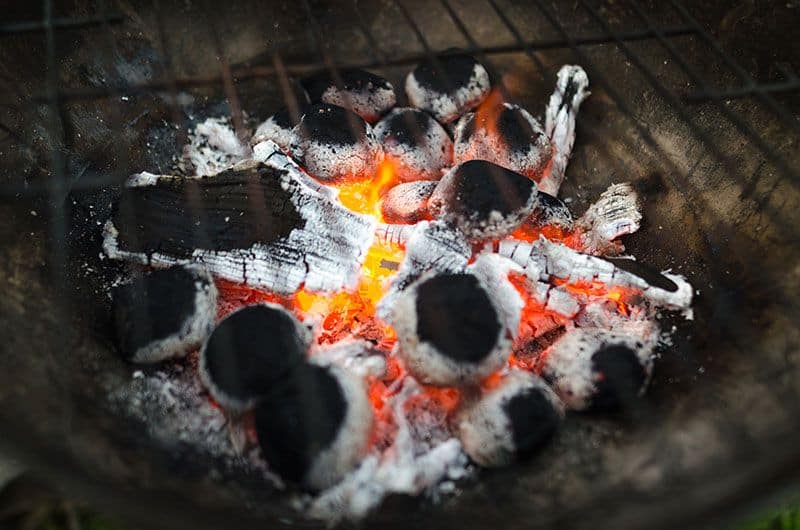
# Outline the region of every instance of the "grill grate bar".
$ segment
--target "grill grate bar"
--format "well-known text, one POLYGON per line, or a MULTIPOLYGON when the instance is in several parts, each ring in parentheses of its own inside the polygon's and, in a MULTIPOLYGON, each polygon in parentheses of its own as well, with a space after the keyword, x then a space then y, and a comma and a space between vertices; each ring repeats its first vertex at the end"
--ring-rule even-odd
POLYGON ((696 104, 716 100, 722 100, 739 99, 756 96, 760 94, 769 94, 800 91, 800 80, 796 79, 791 79, 786 81, 748 85, 735 88, 716 90, 705 90, 692 92, 683 96, 682 99, 687 103, 696 104))
POLYGON ((125 17, 119 13, 115 13, 104 16, 93 16, 66 18, 52 18, 49 22, 37 21, 25 21, 9 23, 0 25, 0 36, 55 30, 70 29, 79 29, 88 27, 99 26, 106 24, 115 24, 124 21, 125 17))
MULTIPOLYGON (((169 89, 173 81, 166 79, 158 79, 134 84, 100 87, 63 87, 59 93, 61 99, 95 99, 111 97, 119 94, 130 95, 157 90, 169 89)), ((535 51, 568 48, 570 41, 562 39, 532 40, 481 48, 482 53, 491 55, 522 52, 527 48, 535 51)), ((412 65, 430 57, 425 52, 396 57, 387 57, 360 62, 341 63, 338 68, 380 68, 412 65)), ((231 76, 238 81, 272 77, 277 74, 274 65, 234 66, 231 67, 231 76)), ((182 89, 222 84, 223 80, 221 75, 174 78, 175 88, 182 89)), ((308 75, 326 70, 329 66, 319 62, 287 64, 285 69, 289 75, 308 75)), ((620 38, 627 42, 655 39, 656 35, 650 30, 637 30, 619 33, 620 38)), ((614 41, 608 35, 587 35, 575 37, 573 41, 580 45, 600 45, 609 43, 614 41)), ((691 35, 695 33, 694 29, 682 26, 662 28, 662 35, 670 37, 678 37, 691 35)), ((37 100, 44 100, 42 95, 33 97, 37 100)), ((369 43, 372 50, 379 49, 369 43)))

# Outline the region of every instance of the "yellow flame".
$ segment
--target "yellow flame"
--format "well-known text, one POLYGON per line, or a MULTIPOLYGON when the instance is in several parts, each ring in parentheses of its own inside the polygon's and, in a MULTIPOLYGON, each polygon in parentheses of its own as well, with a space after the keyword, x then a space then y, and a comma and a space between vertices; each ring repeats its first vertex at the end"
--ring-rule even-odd
POLYGON ((381 199, 384 192, 396 183, 396 172, 394 162, 387 156, 380 164, 376 175, 373 179, 337 186, 339 190, 339 199, 344 206, 355 212, 373 216, 380 222, 384 222, 381 210, 381 199))

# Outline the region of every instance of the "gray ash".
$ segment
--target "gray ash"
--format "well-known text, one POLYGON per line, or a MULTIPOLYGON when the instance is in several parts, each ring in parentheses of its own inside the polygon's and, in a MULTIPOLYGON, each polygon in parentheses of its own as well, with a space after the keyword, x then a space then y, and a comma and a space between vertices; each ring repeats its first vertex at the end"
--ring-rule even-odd
POLYGON ((413 224, 429 217, 428 206, 428 200, 438 183, 434 181, 421 180, 413 182, 401 183, 391 188, 384 196, 381 202, 381 212, 388 223, 413 224))

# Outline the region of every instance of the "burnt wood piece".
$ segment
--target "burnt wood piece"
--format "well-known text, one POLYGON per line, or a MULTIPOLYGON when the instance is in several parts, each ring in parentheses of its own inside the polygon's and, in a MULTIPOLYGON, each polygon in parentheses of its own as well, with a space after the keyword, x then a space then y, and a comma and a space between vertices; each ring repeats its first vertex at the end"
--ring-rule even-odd
POLYGON ((363 382, 339 368, 306 363, 297 367, 276 390, 258 404, 255 410, 255 426, 262 454, 269 465, 284 479, 312 490, 326 489, 336 483, 359 462, 366 450, 373 419, 372 411, 363 382))
POLYGON ((375 126, 375 134, 382 144, 386 155, 392 163, 398 179, 405 182, 419 180, 439 180, 442 175, 442 170, 452 165, 453 157, 453 143, 446 131, 430 114, 413 108, 401 108, 393 110, 375 126))
POLYGON ((433 216, 456 226, 469 238, 474 241, 503 237, 519 226, 535 209, 538 198, 536 184, 525 176, 484 160, 471 160, 458 165, 449 171, 438 184, 429 201, 429 208, 433 216))
POLYGON ((199 369, 202 381, 214 399, 228 410, 241 411, 251 406, 257 399, 276 391, 298 366, 304 362, 311 338, 308 330, 290 313, 280 306, 269 304, 259 304, 243 308, 229 315, 219 323, 201 349, 199 369))
POLYGON ((437 185, 436 181, 420 181, 401 183, 390 189, 384 196, 381 203, 381 211, 387 222, 401 224, 413 224, 429 217, 428 208, 428 200, 437 185))
MULTIPOLYGON (((146 183, 124 189, 111 220, 105 226, 104 250, 110 257, 163 267, 178 263, 198 262, 216 276, 283 294, 292 294, 302 285, 313 291, 334 291, 351 287, 357 283, 364 257, 373 237, 375 221, 368 217, 351 212, 329 196, 311 187, 305 174, 274 146, 264 162, 246 161, 233 169, 211 177, 199 178, 183 178, 151 175, 146 183)), ((275 145, 267 142, 259 146, 275 145)))
POLYGON ((349 68, 337 70, 342 85, 337 84, 337 80, 328 72, 322 72, 302 80, 302 84, 307 92, 312 103, 326 103, 343 107, 354 112, 369 123, 374 123, 396 104, 396 95, 392 84, 384 78, 365 70, 349 68))
POLYGON ((217 290, 210 275, 197 267, 176 266, 163 270, 151 271, 124 284, 118 285, 112 290, 113 310, 117 341, 121 355, 127 360, 139 363, 150 363, 183 356, 200 346, 213 328, 216 315, 217 290))
POLYGON ((464 113, 476 107, 489 93, 491 85, 487 70, 474 57, 462 52, 455 51, 445 53, 421 63, 406 77, 405 90, 411 105, 432 114, 438 121, 444 124, 452 122, 464 113))
POLYGON ((400 347, 398 353, 409 372, 424 383, 438 385, 460 385, 474 382, 500 368, 506 363, 511 347, 511 338, 505 318, 506 314, 478 277, 467 273, 449 273, 445 274, 428 274, 398 295, 389 319, 397 334, 400 347))
POLYGON ((497 386, 485 392, 483 396, 460 411, 455 422, 465 451, 472 460, 485 467, 496 467, 509 464, 514 461, 529 458, 543 448, 556 432, 564 414, 562 403, 542 379, 532 374, 518 370, 511 370, 497 386))
POLYGON ((294 130, 290 150, 294 159, 313 177, 325 183, 342 183, 366 180, 374 177, 383 158, 383 151, 370 125, 359 116, 349 110, 335 105, 325 104, 318 104, 308 108, 294 130))
POLYGON ((552 147, 550 141, 540 123, 523 108, 509 103, 503 103, 490 108, 481 107, 477 112, 466 115, 458 123, 455 134, 454 145, 454 160, 456 164, 469 160, 477 159, 486 160, 524 175, 536 182, 540 181, 552 157, 552 147))

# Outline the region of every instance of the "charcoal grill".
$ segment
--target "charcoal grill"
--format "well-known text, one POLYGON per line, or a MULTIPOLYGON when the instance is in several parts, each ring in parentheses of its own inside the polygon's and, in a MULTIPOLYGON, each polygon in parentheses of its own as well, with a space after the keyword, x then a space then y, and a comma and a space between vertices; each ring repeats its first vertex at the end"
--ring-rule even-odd
POLYGON ((125 2, 45 2, 4 12, 0 28, 3 92, 0 109, 0 149, 3 153, 0 296, 0 422, 4 449, 15 453, 66 492, 146 527, 252 527, 267 524, 308 526, 278 492, 244 472, 217 468, 180 442, 156 445, 133 420, 112 414, 104 404, 107 386, 130 376, 130 368, 113 353, 107 298, 98 286, 114 272, 100 257, 100 227, 125 176, 142 169, 165 170, 186 139, 186 130, 200 115, 228 113, 237 131, 245 128, 249 113, 263 119, 282 105, 299 112, 290 77, 354 66, 374 69, 397 84, 409 67, 455 45, 476 55, 519 103, 539 110, 562 63, 579 63, 588 71, 594 95, 579 117, 578 141, 563 193, 577 212, 612 181, 631 180, 645 198, 645 226, 625 242, 631 252, 655 266, 683 272, 699 290, 694 323, 679 323, 674 348, 657 361, 655 382, 636 418, 572 416, 554 444, 530 464, 482 474, 443 504, 393 496, 367 523, 384 528, 513 527, 689 528, 715 524, 796 488, 800 461, 800 385, 798 375, 798 231, 800 102, 798 9, 791 1, 763 10, 748 2, 729 12, 722 1, 689 8, 678 1, 571 2, 483 0, 352 2, 245 2, 228 5, 155 1, 138 9, 125 2))

